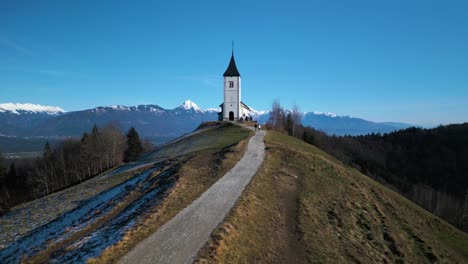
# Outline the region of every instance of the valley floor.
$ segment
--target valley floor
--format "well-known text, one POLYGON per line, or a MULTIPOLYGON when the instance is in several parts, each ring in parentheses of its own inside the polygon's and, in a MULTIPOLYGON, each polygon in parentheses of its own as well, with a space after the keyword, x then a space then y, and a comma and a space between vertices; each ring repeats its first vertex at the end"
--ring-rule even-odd
POLYGON ((316 148, 301 141, 269 130, 266 138, 266 158, 259 171, 225 221, 214 233, 211 239, 199 253, 197 263, 468 263, 468 235, 462 232, 392 191, 353 169, 345 166, 335 159, 316 148))

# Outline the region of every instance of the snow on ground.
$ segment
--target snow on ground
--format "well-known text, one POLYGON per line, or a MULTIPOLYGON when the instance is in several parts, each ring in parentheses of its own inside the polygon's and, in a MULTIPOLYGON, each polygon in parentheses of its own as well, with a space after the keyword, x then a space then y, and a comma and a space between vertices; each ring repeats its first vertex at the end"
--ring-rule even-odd
MULTIPOLYGON (((0 217, 0 250, 31 231, 51 221, 61 214, 74 209, 83 201, 126 180, 132 176, 131 174, 123 174, 129 167, 122 169, 122 166, 116 169, 121 174, 114 177, 105 177, 99 176, 72 187, 68 188, 64 190, 29 202, 18 206, 14 208, 4 216, 0 217)), ((113 172, 107 173, 114 175, 113 172)))
MULTIPOLYGON (((0 218, 0 262, 17 263, 21 254, 33 254, 44 248, 46 243, 53 241, 62 241, 73 234, 78 230, 103 218, 106 212, 112 211, 118 202, 125 198, 125 194, 138 187, 141 195, 115 216, 91 232, 75 241, 71 242, 51 255, 54 263, 84 263, 87 259, 97 256, 104 248, 117 242, 127 230, 135 224, 134 220, 145 213, 148 209, 159 203, 175 182, 172 171, 160 174, 153 180, 148 178, 154 170, 160 167, 167 158, 182 155, 188 152, 199 150, 201 145, 206 147, 207 143, 197 137, 191 138, 189 137, 214 128, 214 127, 199 130, 171 142, 144 156, 137 162, 123 165, 111 171, 77 185, 58 192, 13 208, 10 212, 0 218), (134 175, 133 171, 138 169, 145 172, 134 175), (154 164, 156 168, 147 169, 154 164)), ((211 143, 216 142, 215 138, 208 138, 211 143)))
POLYGON ((106 248, 121 240, 127 230, 135 225, 138 221, 137 219, 149 209, 160 203, 165 196, 175 183, 175 178, 172 178, 174 170, 169 170, 160 175, 156 178, 145 183, 141 190, 144 194, 138 199, 128 206, 119 214, 87 236, 81 239, 62 250, 55 252, 51 257, 50 261, 58 263, 86 263, 87 259, 97 257, 106 248), (151 188, 156 180, 159 180, 158 187, 151 188))
POLYGON ((51 255, 53 262, 64 263, 85 263, 88 258, 98 256, 106 247, 118 242, 128 228, 132 227, 136 219, 153 206, 157 204, 174 184, 176 180, 172 177, 174 169, 162 173, 156 177, 152 177, 153 172, 157 171, 166 166, 165 161, 157 164, 152 168, 140 173, 116 186, 79 202, 77 207, 60 215, 50 222, 38 227, 4 248, 0 252, 0 260, 9 263, 19 263, 22 256, 32 256, 45 249, 48 245, 63 241, 92 224, 101 221, 106 221, 89 234, 77 241, 73 240, 51 255), (123 201, 128 198, 130 193, 137 189, 140 196, 121 211, 114 217, 106 219, 107 214, 113 210, 123 201))

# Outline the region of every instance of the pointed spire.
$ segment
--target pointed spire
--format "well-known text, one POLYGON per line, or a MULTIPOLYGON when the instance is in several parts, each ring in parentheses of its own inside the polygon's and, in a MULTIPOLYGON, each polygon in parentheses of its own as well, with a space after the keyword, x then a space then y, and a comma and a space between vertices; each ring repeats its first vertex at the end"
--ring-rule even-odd
POLYGON ((239 76, 240 78, 240 74, 236 66, 235 60, 234 57, 234 41, 232 41, 232 53, 230 62, 228 66, 228 67, 223 75, 224 77, 229 76, 231 77, 236 76, 236 77, 239 76))

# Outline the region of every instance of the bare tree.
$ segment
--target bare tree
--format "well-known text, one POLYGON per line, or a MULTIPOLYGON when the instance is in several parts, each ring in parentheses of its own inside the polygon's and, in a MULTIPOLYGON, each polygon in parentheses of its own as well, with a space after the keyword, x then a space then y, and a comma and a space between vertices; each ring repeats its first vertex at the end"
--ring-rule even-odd
POLYGON ((123 158, 123 152, 125 148, 126 141, 125 137, 120 130, 115 124, 110 124, 103 128, 102 133, 104 145, 106 146, 105 151, 107 167, 112 167, 117 165, 121 163, 123 158))
POLYGON ((290 112, 293 125, 292 130, 292 135, 296 137, 297 135, 298 137, 298 129, 302 126, 301 121, 301 117, 302 119, 301 113, 297 104, 294 104, 293 107, 292 111, 290 112))
POLYGON ((47 169, 43 168, 42 166, 38 166, 36 169, 34 174, 32 178, 30 179, 31 181, 32 186, 35 186, 36 193, 39 189, 44 188, 43 192, 46 194, 50 193, 51 190, 50 181, 49 175, 47 169))
POLYGON ((285 124, 286 118, 284 109, 281 106, 278 100, 275 100, 273 103, 268 122, 270 126, 274 129, 278 131, 284 131, 285 124))

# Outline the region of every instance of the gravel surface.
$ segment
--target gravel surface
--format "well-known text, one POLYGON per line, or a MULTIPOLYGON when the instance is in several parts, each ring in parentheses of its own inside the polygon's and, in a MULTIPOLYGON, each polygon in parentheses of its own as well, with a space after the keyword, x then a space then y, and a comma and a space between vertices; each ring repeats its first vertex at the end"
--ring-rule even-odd
POLYGON ((236 164, 234 168, 225 175, 190 205, 183 210, 151 236, 142 242, 124 257, 120 263, 191 263, 202 246, 208 241, 213 230, 220 224, 239 198, 246 186, 257 171, 264 158, 264 145, 263 138, 266 133, 265 131, 258 131, 249 141, 248 148, 241 160, 236 164))

